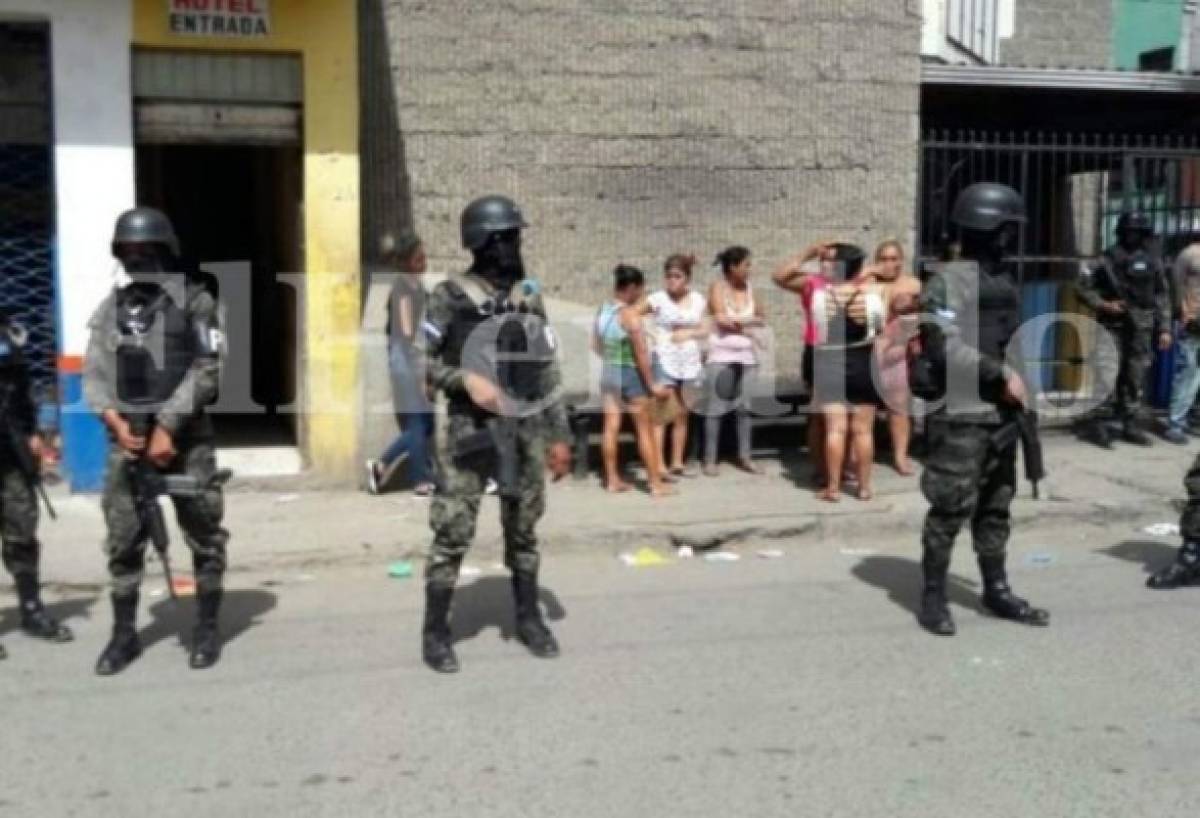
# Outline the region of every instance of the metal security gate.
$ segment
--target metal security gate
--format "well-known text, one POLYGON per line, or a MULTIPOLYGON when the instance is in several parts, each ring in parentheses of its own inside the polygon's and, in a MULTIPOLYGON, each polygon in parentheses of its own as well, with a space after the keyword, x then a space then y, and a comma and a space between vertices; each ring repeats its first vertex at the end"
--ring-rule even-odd
POLYGON ((43 402, 52 402, 55 388, 57 342, 54 270, 52 254, 53 214, 49 89, 49 29, 43 24, 0 22, 0 305, 30 332, 26 352, 32 367, 38 399, 43 402))
MULTIPOLYGON (((1022 285, 1024 319, 1055 312, 1080 312, 1073 289, 1081 268, 1114 241, 1115 221, 1124 210, 1146 211, 1154 221, 1161 250, 1170 261, 1182 247, 1200 238, 1200 144, 1194 136, 1142 136, 1048 132, 999 133, 958 130, 933 130, 923 134, 919 211, 919 255, 925 262, 955 254, 955 243, 948 215, 957 194, 968 185, 982 181, 1002 182, 1020 191, 1028 204, 1029 220, 1022 232, 1015 261, 1022 285)), ((1070 405, 1072 397, 1087 392, 1088 339, 1065 327, 1045 341, 1042 350, 1025 350, 1037 391, 1057 397, 1059 405, 1070 405)), ((1162 382, 1170 377, 1170 358, 1164 359, 1147 395, 1162 397, 1162 382)))

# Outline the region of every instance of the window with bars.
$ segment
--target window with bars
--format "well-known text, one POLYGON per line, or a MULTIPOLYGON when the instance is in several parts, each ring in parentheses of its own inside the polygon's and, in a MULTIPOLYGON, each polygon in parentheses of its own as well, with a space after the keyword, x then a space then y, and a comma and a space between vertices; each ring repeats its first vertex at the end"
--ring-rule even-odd
POLYGON ((57 337, 52 249, 53 210, 49 90, 49 30, 46 24, 0 21, 0 307, 29 332, 26 351, 39 401, 51 399, 55 386, 57 337))
POLYGON ((949 40, 985 63, 991 64, 997 60, 998 46, 999 0, 948 0, 947 4, 946 35, 949 40))

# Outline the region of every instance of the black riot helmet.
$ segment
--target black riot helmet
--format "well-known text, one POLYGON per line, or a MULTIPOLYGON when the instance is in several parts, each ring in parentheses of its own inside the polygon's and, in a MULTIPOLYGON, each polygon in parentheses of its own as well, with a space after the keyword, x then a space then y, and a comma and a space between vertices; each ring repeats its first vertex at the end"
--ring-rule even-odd
POLYGON ((499 195, 489 195, 473 200, 463 211, 461 217, 461 237, 464 248, 473 251, 481 249, 493 234, 526 228, 527 225, 519 208, 514 201, 507 197, 499 195))
POLYGON ((1026 222, 1026 205, 1019 193, 1007 185, 985 182, 970 185, 959 194, 953 206, 950 221, 961 229, 979 232, 992 232, 1006 224, 1026 222))
POLYGON ((167 249, 173 258, 180 257, 180 244, 171 222, 165 214, 157 209, 146 207, 138 207, 121 213, 116 222, 111 247, 114 256, 118 256, 118 246, 124 244, 144 244, 159 245, 167 249))
POLYGON ((1118 219, 1115 232, 1119 238, 1131 233, 1137 234, 1139 238, 1147 238, 1155 234, 1150 218, 1144 213, 1127 211, 1122 213, 1118 219))

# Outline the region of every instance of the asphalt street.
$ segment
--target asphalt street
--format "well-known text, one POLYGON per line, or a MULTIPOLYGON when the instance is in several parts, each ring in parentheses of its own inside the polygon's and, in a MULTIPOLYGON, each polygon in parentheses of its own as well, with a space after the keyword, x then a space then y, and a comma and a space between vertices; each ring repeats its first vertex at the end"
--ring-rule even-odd
POLYGON ((0 636, 11 656, 1 664, 0 816, 254 815, 277 816, 719 816, 1195 816, 1200 810, 1199 588, 1159 594, 1142 588, 1146 566, 1169 559, 1171 538, 1155 539, 1130 526, 1072 523, 1068 528, 1026 524, 1015 538, 1011 563, 1015 589, 1053 612, 1052 627, 1036 630, 995 620, 978 609, 975 565, 965 541, 956 553, 953 607, 961 632, 952 640, 927 636, 912 620, 918 577, 914 542, 772 541, 784 555, 765 559, 747 542, 739 562, 677 561, 653 568, 629 568, 605 553, 547 555, 544 603, 565 651, 556 661, 535 660, 512 639, 507 579, 486 562, 458 594, 455 625, 463 673, 438 677, 419 662, 420 584, 362 565, 232 574, 223 624, 229 642, 222 663, 210 672, 189 671, 181 635, 190 627, 190 603, 143 596, 144 657, 118 678, 99 679, 90 670, 111 622, 107 602, 88 590, 57 589, 54 606, 77 630, 75 644, 40 645, 15 632, 10 597, 1 597, 0 636))

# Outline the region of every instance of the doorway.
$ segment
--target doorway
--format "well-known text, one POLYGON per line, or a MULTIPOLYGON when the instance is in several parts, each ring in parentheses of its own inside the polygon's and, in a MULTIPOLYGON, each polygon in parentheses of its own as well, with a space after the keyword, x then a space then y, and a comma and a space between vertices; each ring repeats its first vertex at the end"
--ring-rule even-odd
POLYGON ((248 388, 251 406, 241 394, 232 410, 213 413, 220 446, 242 448, 296 446, 300 351, 298 347, 299 307, 296 290, 276 280, 278 275, 303 270, 301 233, 302 155, 297 146, 242 144, 171 144, 138 144, 136 159, 138 202, 163 209, 173 220, 187 263, 219 276, 214 285, 225 288, 220 294, 226 309, 227 358, 223 386, 243 392, 248 388), (249 310, 231 300, 244 298, 249 294, 249 310))

